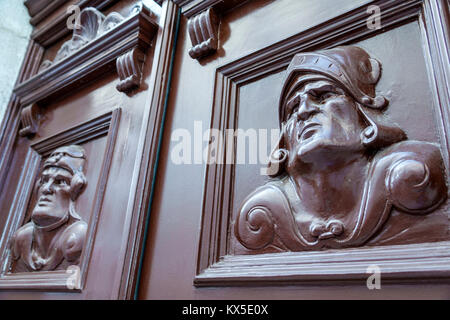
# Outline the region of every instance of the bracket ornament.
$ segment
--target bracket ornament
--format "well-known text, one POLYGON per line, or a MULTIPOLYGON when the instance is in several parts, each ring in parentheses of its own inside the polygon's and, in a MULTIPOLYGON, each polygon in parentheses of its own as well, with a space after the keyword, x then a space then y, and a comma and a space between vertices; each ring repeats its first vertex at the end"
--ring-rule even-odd
POLYGON ((201 59, 216 52, 218 48, 218 33, 220 20, 212 8, 209 9, 189 19, 188 24, 188 30, 193 47, 189 51, 190 56, 194 59, 200 60, 201 59))
POLYGON ((117 70, 120 80, 119 84, 117 86, 117 90, 121 92, 127 92, 131 90, 140 86, 142 75, 142 70, 143 64, 145 60, 145 55, 139 48, 135 48, 121 56, 117 58, 116 63, 117 70))
POLYGON ((37 104, 33 104, 23 108, 21 112, 21 121, 22 129, 20 129, 19 134, 19 135, 24 137, 28 137, 32 136, 37 133, 39 125, 39 108, 37 104))

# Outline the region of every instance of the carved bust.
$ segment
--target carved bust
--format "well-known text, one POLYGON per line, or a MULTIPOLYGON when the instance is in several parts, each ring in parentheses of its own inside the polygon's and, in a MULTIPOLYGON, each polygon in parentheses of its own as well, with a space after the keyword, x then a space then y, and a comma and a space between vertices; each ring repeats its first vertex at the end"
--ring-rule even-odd
POLYGON ((414 229, 415 225, 428 226, 422 218, 432 212, 446 200, 447 194, 445 171, 439 148, 435 144, 408 140, 405 132, 385 116, 382 111, 389 105, 385 97, 376 95, 376 86, 381 76, 381 63, 359 47, 347 46, 317 52, 296 54, 288 68, 279 103, 279 118, 281 133, 278 147, 272 152, 269 169, 273 179, 249 195, 242 204, 235 222, 235 237, 247 250, 296 251, 351 247, 369 244, 396 244, 397 239, 416 236, 427 229, 414 229), (393 208, 399 213, 391 219, 393 208))
POLYGON ((37 201, 31 215, 31 221, 27 223, 16 231, 11 240, 11 252, 15 265, 14 272, 35 271, 46 271, 66 268, 71 265, 77 265, 82 251, 87 229, 87 225, 75 211, 75 202, 86 186, 87 182, 83 171, 86 159, 84 149, 76 144, 56 149, 45 162, 37 187, 37 201))

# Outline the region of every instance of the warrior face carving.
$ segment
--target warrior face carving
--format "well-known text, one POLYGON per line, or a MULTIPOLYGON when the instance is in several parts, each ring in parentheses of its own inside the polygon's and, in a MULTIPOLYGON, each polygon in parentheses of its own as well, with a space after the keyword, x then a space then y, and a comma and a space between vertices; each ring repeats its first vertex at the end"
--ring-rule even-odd
MULTIPOLYGON (((347 152, 347 157, 364 150, 361 141, 361 134, 364 128, 357 110, 355 102, 340 88, 328 80, 319 80, 307 83, 296 91, 287 103, 291 111, 286 126, 286 147, 290 155, 287 167, 288 171, 301 170, 301 165, 320 165, 317 161, 326 160, 325 166, 332 162, 331 156, 340 154, 342 152, 347 152), (331 153, 326 159, 318 155, 324 152, 331 153)), ((348 161, 339 156, 342 161, 348 161)))
POLYGON ((38 190, 38 199, 32 214, 31 218, 35 225, 39 227, 49 227, 65 219, 68 219, 68 215, 72 213, 76 218, 80 217, 74 212, 74 201, 76 200, 86 184, 86 180, 83 173, 83 169, 85 160, 84 151, 80 146, 71 146, 57 149, 51 155, 44 164, 44 169, 40 178, 38 190))
POLYGON ((86 235, 87 225, 75 211, 75 202, 85 187, 87 182, 83 172, 86 159, 84 150, 81 146, 72 145, 56 149, 45 162, 38 182, 37 201, 31 215, 31 221, 20 228, 14 235, 11 242, 11 252, 16 265, 15 271, 19 272, 28 271, 55 270, 78 264, 86 235))
MULTIPOLYGON (((289 65, 279 104, 279 118, 282 131, 278 146, 271 155, 272 176, 276 178, 250 194, 241 206, 235 225, 235 237, 246 249, 255 250, 270 248, 285 251, 294 251, 359 246, 371 241, 381 232, 394 207, 408 215, 427 214, 437 208, 447 197, 446 181, 442 159, 438 147, 429 143, 407 140, 405 132, 383 115, 382 110, 387 107, 388 101, 384 96, 376 96, 375 87, 381 76, 381 64, 362 49, 354 46, 347 46, 318 52, 297 54, 289 65)), ((412 229, 413 220, 405 217, 406 230, 397 225, 390 229, 394 234, 384 236, 395 240, 395 234, 412 229)))

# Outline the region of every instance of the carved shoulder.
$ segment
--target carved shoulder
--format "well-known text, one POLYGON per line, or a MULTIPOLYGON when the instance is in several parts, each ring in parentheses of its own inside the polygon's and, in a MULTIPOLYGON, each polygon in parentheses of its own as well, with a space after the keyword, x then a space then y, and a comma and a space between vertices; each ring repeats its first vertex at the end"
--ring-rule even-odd
POLYGON ((447 199, 447 189, 445 173, 445 169, 439 148, 435 145, 430 143, 415 141, 405 141, 394 145, 385 151, 389 154, 384 158, 389 160, 389 165, 386 172, 385 183, 389 199, 396 208, 405 212, 416 214, 425 214, 434 210, 447 199))
POLYGON ((246 247, 254 250, 263 248, 272 243, 275 235, 275 221, 278 217, 290 215, 291 211, 288 200, 280 188, 274 185, 268 184, 257 189, 246 198, 241 207, 235 225, 235 234, 239 241, 246 247))
POLYGON ((87 231, 87 224, 82 221, 77 221, 69 226, 64 232, 64 234, 61 239, 60 247, 62 250, 64 256, 67 261, 76 263, 80 256, 82 251, 87 231))
POLYGON ((17 230, 14 234, 10 241, 10 246, 12 255, 14 260, 19 259, 22 254, 25 250, 29 250, 31 246, 33 234, 33 225, 31 222, 26 224, 17 230))

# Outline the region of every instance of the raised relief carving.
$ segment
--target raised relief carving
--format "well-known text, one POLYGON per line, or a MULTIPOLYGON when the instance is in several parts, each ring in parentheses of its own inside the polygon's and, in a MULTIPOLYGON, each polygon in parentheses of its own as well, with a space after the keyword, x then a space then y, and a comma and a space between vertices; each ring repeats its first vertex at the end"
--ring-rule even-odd
MULTIPOLYGON (((39 72, 44 71, 54 64, 72 55, 91 42, 99 38, 127 19, 114 11, 106 16, 94 8, 90 7, 82 10, 80 14, 80 18, 75 27, 72 38, 68 41, 64 43, 58 51, 53 61, 45 60, 40 67, 39 72)), ((116 88, 122 92, 127 92, 140 86, 142 75, 142 69, 145 59, 145 54, 142 49, 147 46, 142 46, 142 43, 138 42, 130 50, 120 55, 116 60, 116 66, 120 81, 116 88)), ((139 3, 131 9, 131 16, 138 14, 142 12, 144 16, 149 12, 147 8, 144 8, 143 3, 139 3)), ((156 27, 151 24, 148 25, 154 34, 156 27)), ((153 34, 147 39, 151 40, 153 34)))
POLYGON ((145 60, 145 54, 138 48, 135 48, 116 59, 116 64, 117 70, 120 80, 119 84, 117 86, 117 90, 121 92, 126 92, 131 90, 140 86, 142 75, 142 67, 145 60))
POLYGON ((188 29, 191 41, 193 46, 189 51, 189 55, 194 59, 200 59, 214 53, 218 48, 218 29, 220 20, 219 19, 212 8, 209 9, 189 19, 188 24, 188 29))
POLYGON ((87 183, 84 173, 86 158, 84 149, 76 144, 55 149, 44 163, 42 172, 38 182, 36 203, 31 214, 31 220, 16 231, 12 237, 10 245, 14 267, 13 272, 38 271, 48 271, 67 268, 69 265, 78 265, 87 231, 87 225, 75 210, 76 200, 83 191, 87 183))
POLYGON ((21 114, 21 123, 22 127, 19 132, 20 137, 21 136, 26 137, 32 136, 37 133, 39 125, 39 107, 35 104, 33 104, 23 108, 21 114))
POLYGON ((274 179, 257 189, 245 199, 239 211, 234 228, 236 239, 251 252, 258 250, 295 251, 350 247, 383 243, 383 230, 390 229, 389 241, 394 244, 397 236, 418 235, 412 229, 413 224, 420 224, 422 220, 408 220, 407 216, 425 216, 439 207, 448 198, 444 166, 439 148, 431 143, 407 140, 406 133, 383 114, 382 110, 387 107, 388 101, 385 97, 376 95, 375 88, 381 76, 381 64, 362 49, 354 46, 347 46, 317 52, 296 54, 289 66, 279 102, 279 122, 282 130, 278 147, 272 152, 269 170, 274 179), (398 212, 396 223, 389 221, 393 208, 398 212))
POLYGON ((73 35, 71 39, 64 43, 58 51, 53 61, 46 60, 41 64, 40 71, 42 71, 49 67, 53 64, 58 62, 71 55, 90 42, 94 40, 107 32, 124 20, 124 17, 117 13, 113 12, 106 16, 96 9, 92 7, 89 7, 82 10, 73 31, 73 35))

